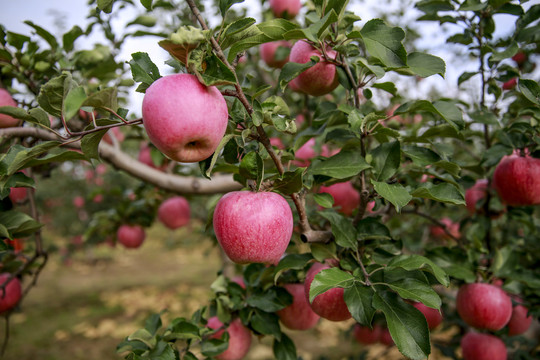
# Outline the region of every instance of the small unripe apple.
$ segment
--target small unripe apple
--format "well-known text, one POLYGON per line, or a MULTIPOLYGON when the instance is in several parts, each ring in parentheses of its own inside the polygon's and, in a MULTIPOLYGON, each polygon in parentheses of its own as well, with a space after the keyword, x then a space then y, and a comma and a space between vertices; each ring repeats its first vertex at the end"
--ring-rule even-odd
POLYGON ((373 325, 373 330, 367 326, 363 326, 359 324, 355 324, 353 331, 353 335, 357 342, 361 344, 367 345, 371 345, 376 343, 380 341, 380 337, 382 333, 382 329, 380 325, 377 324, 373 325))
MULTIPOLYGON (((244 358, 250 349, 251 343, 251 332, 244 326, 239 318, 235 318, 227 328, 218 331, 211 336, 213 338, 220 338, 225 330, 229 335, 229 341, 228 348, 222 353, 214 357, 219 360, 240 360, 244 358)), ((212 329, 220 329, 224 324, 215 316, 208 319, 207 326, 212 329)))
POLYGON ((185 198, 181 196, 177 196, 168 199, 162 202, 158 209, 158 219, 168 228, 173 230, 184 226, 189 222, 191 215, 189 202, 185 198))
POLYGON ((517 83, 517 78, 513 78, 503 83, 502 88, 504 90, 510 90, 516 87, 517 83))
POLYGON ((471 188, 467 189, 465 193, 465 197, 466 205, 467 209, 471 215, 477 213, 477 204, 480 200, 485 198, 487 194, 488 188, 488 179, 479 179, 471 188))
POLYGON ((498 337, 488 334, 469 332, 462 337, 461 344, 464 360, 507 360, 507 350, 503 341, 498 337))
MULTIPOLYGON (((444 225, 451 235, 457 238, 461 237, 459 229, 459 223, 454 223, 449 217, 444 217, 439 221, 444 225)), ((450 237, 444 230, 441 226, 433 226, 430 228, 430 232, 433 237, 439 239, 450 239, 450 237)))
POLYGON ((14 203, 20 203, 24 202, 27 197, 27 188, 23 187, 11 187, 10 190, 9 196, 10 200, 14 203))
POLYGON ((498 287, 490 284, 480 283, 462 285, 458 291, 456 302, 457 310, 461 318, 469 325, 476 328, 497 331, 503 328, 508 322, 512 314, 512 303, 510 298, 505 291, 498 287))
POLYGON ((184 162, 199 162, 211 156, 224 136, 228 121, 228 111, 226 102, 223 96, 215 86, 208 87, 199 82, 196 76, 188 74, 175 74, 163 77, 157 80, 147 89, 142 104, 143 124, 151 142, 164 154, 175 161, 184 162))
MULTIPOLYGON (((316 65, 304 71, 298 75, 296 83, 301 90, 306 93, 313 96, 319 96, 327 94, 334 90, 339 84, 337 72, 335 65, 323 59, 321 52, 305 41, 301 40, 296 42, 293 46, 289 57, 291 62, 304 64, 310 61, 311 56, 317 56, 320 60, 316 65)), ((325 52, 331 58, 335 58, 336 52, 330 49, 325 52)))
POLYGON ((442 322, 443 318, 439 310, 434 309, 427 306, 422 303, 418 302, 411 304, 425 316, 429 329, 432 330, 439 326, 442 322))
POLYGON ((144 240, 146 235, 144 230, 141 226, 137 225, 130 225, 124 224, 119 227, 117 231, 117 239, 120 244, 127 248, 137 248, 141 246, 144 240))
POLYGON ((276 312, 280 319, 283 325, 292 330, 306 330, 315 326, 318 322, 320 318, 312 309, 306 298, 304 290, 304 284, 286 284, 283 286, 293 297, 293 303, 283 309, 276 312))
MULTIPOLYGON (((4 289, 0 289, 0 314, 13 308, 17 305, 21 298, 22 294, 22 288, 19 279, 15 277, 11 279, 4 289)), ((12 275, 8 273, 2 273, 0 276, 0 286, 4 284, 8 279, 12 275)))
POLYGON ((327 193, 333 196, 334 202, 334 207, 338 207, 338 211, 348 216, 351 215, 354 209, 358 208, 360 201, 360 195, 358 191, 354 188, 351 182, 341 182, 343 183, 338 183, 327 186, 321 186, 318 193, 327 193))
MULTIPOLYGON (((17 104, 8 91, 4 88, 0 88, 0 106, 8 106, 17 107, 17 104)), ((0 128, 5 128, 19 126, 20 120, 4 114, 0 114, 0 128)))
POLYGON ((299 13, 301 6, 300 0, 270 0, 269 2, 271 10, 276 17, 287 18, 291 19, 295 17, 299 13))
MULTIPOLYGON (((344 299, 344 288, 333 288, 317 296, 311 304, 313 311, 320 316, 331 321, 342 321, 350 319, 352 316, 349 311, 344 299)), ((306 275, 304 286, 305 295, 309 302, 309 294, 310 288, 315 276, 322 270, 332 268, 328 265, 320 263, 315 263, 309 270, 306 275)))
POLYGON ((213 223, 215 234, 219 243, 228 257, 234 262, 239 264, 256 263, 274 264, 278 262, 284 253, 289 243, 293 228, 293 218, 291 208, 285 199, 277 193, 268 192, 234 191, 226 194, 219 200, 214 210, 213 223))
POLYGON ((521 305, 516 305, 513 309, 511 318, 508 324, 508 336, 514 336, 519 335, 525 333, 529 328, 533 320, 533 316, 527 316, 529 310, 525 306, 521 305))
POLYGON ((521 206, 536 205, 540 204, 540 159, 525 156, 523 157, 515 154, 508 156, 504 156, 497 166, 493 175, 493 186, 501 199, 505 203, 512 206, 521 206))
POLYGON ((260 48, 261 56, 263 60, 269 67, 276 68, 282 68, 289 60, 289 55, 283 58, 276 58, 276 53, 279 48, 285 48, 290 49, 291 45, 288 41, 284 40, 269 42, 261 44, 260 48))

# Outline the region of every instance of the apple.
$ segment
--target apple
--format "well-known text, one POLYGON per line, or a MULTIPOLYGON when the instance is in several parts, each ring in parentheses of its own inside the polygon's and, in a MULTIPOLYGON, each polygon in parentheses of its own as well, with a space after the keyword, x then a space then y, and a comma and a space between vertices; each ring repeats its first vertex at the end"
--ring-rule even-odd
POLYGON ((380 337, 380 342, 385 345, 388 346, 393 346, 395 343, 390 333, 388 328, 383 328, 385 329, 382 329, 380 337))
POLYGON ((493 186, 497 192, 502 201, 508 205, 515 206, 521 206, 536 205, 540 204, 540 159, 514 154, 508 156, 504 156, 497 166, 493 175, 493 186))
POLYGON ((107 166, 104 164, 98 164, 96 167, 96 173, 99 175, 103 175, 105 174, 107 170, 107 166))
POLYGON ((416 302, 412 304, 412 305, 421 312, 425 317, 427 321, 429 329, 432 330, 439 326, 442 322, 443 318, 439 310, 434 309, 427 306, 420 302, 416 302))
POLYGON ((502 88, 504 90, 510 90, 515 88, 517 84, 517 78, 513 78, 507 81, 508 82, 503 83, 502 88))
POLYGON ((99 203, 103 202, 104 197, 103 196, 102 194, 96 194, 93 198, 92 202, 93 201, 95 203, 99 203))
MULTIPOLYGON (((17 305, 20 300, 22 296, 22 287, 19 279, 15 277, 10 280, 3 290, 0 287, 0 313, 5 312, 13 308, 17 305)), ((4 284, 11 277, 11 273, 2 273, 0 276, 0 286, 4 284)))
MULTIPOLYGON (((459 227, 459 223, 454 223, 449 217, 443 217, 440 221, 452 235, 457 238, 461 237, 459 227)), ((451 239, 441 226, 433 226, 430 228, 430 232, 433 237, 439 239, 451 239)))
POLYGON ((114 144, 112 136, 114 136, 114 140, 115 138, 118 143, 124 142, 125 136, 119 127, 112 127, 103 137, 103 141, 104 141, 109 144, 112 145, 114 144), (110 133, 109 135, 109 131, 113 134, 111 135, 110 133))
POLYGON ((527 316, 529 310, 525 306, 521 305, 516 305, 512 311, 512 315, 508 323, 508 336, 514 336, 519 335, 525 333, 529 328, 533 320, 533 316, 527 316))
POLYGON ((498 337, 488 334, 469 332, 462 337, 461 344, 464 360, 507 360, 507 350, 503 341, 498 337))
POLYGON ((173 230, 185 226, 189 222, 191 215, 189 202, 185 198, 181 196, 176 196, 168 199, 162 202, 158 209, 158 219, 168 228, 173 230))
POLYGON ((377 324, 373 325, 373 330, 367 326, 363 326, 359 324, 355 324, 353 331, 353 335, 357 342, 361 344, 367 345, 371 345, 376 343, 380 341, 380 338, 383 330, 380 325, 377 324))
POLYGON ((312 309, 305 295, 304 288, 304 284, 296 283, 298 284, 286 284, 283 286, 293 297, 293 303, 288 306, 287 307, 276 312, 280 319, 283 325, 292 330, 306 330, 315 326, 318 322, 320 318, 312 309))
POLYGON ((300 0, 270 0, 269 2, 271 10, 276 17, 287 18, 293 18, 299 13, 301 6, 300 0))
POLYGON ((152 158, 151 153, 151 149, 148 145, 144 144, 143 144, 140 149, 138 156, 138 161, 146 165, 155 169, 163 170, 167 166, 165 162, 160 166, 157 166, 152 158))
MULTIPOLYGON (((304 93, 314 96, 319 96, 327 94, 334 90, 339 84, 337 72, 335 65, 323 59, 321 52, 305 41, 301 40, 295 43, 292 48, 289 57, 291 62, 299 63, 303 64, 308 62, 312 56, 317 56, 320 60, 316 65, 304 71, 298 75, 296 84, 304 93)), ((330 58, 335 58, 337 54, 334 50, 330 50, 325 51, 330 58)))
MULTIPOLYGON (((311 159, 317 155, 315 148, 316 143, 315 138, 311 138, 305 143, 295 152, 295 158, 297 159, 292 162, 299 167, 307 167, 311 163, 311 159)), ((326 144, 321 147, 321 151, 320 155, 326 157, 336 154, 340 150, 336 151, 330 151, 326 144)))
MULTIPOLYGON (((245 357, 249 350, 251 345, 251 332, 244 326, 239 318, 236 318, 224 329, 219 330, 210 337, 215 338, 220 338, 225 330, 229 335, 229 340, 228 347, 224 352, 214 357, 219 360, 239 360, 245 357)), ((211 329, 218 329, 223 327, 223 323, 215 316, 208 319, 207 326, 211 329)))
POLYGON ((231 279, 231 281, 236 283, 242 287, 244 289, 246 289, 246 285, 244 280, 242 276, 238 275, 237 276, 233 276, 231 279))
POLYGON ((488 189, 488 179, 479 179, 471 188, 467 189, 465 193, 465 197, 466 205, 467 209, 471 215, 476 213, 477 209, 476 204, 482 199, 486 197, 488 189))
POLYGON ((289 60, 289 54, 284 58, 276 59, 276 51, 280 48, 285 48, 290 49, 291 45, 288 41, 284 40, 269 42, 261 44, 260 48, 261 56, 263 60, 269 67, 276 68, 282 68, 289 60))
POLYGON ((95 110, 91 112, 83 111, 85 110, 80 109, 78 112, 78 116, 84 121, 88 122, 92 122, 93 120, 93 119, 97 118, 98 114, 99 113, 95 110), (93 113, 93 117, 92 115, 93 113))
POLYGON ((276 147, 281 150, 284 150, 285 148, 285 147, 281 139, 277 137, 273 137, 271 138, 270 139, 270 144, 275 147, 276 147))
POLYGON ((457 310, 461 318, 469 325, 476 328, 497 331, 503 328, 510 320, 512 313, 512 303, 510 298, 505 291, 498 287, 490 284, 480 283, 464 284, 459 288, 456 301, 457 310))
POLYGON ((513 57, 512 55, 512 60, 514 60, 518 66, 522 65, 526 62, 527 58, 527 54, 526 53, 522 51, 518 51, 513 57))
MULTIPOLYGON (((298 84, 298 77, 295 78, 289 82, 289 86, 292 91, 303 94, 306 93, 302 90, 301 90, 298 84)), ((290 54, 289 56, 289 61, 290 59, 290 54)))
POLYGON ((124 224, 119 227, 117 231, 117 239, 120 244, 127 248, 137 248, 141 246, 144 240, 146 235, 144 230, 141 226, 137 225, 130 225, 124 224))
POLYGON ((20 203, 24 202, 27 197, 27 188, 23 187, 11 187, 10 190, 9 197, 13 204, 14 203, 20 203))
MULTIPOLYGON (((8 106, 17 107, 17 104, 8 91, 4 88, 0 88, 0 106, 8 106)), ((5 128, 19 126, 20 120, 4 114, 0 114, 0 128, 5 128)))
POLYGON ((306 119, 304 115, 303 114, 299 114, 295 117, 295 121, 298 128, 299 127, 304 123, 306 119))
POLYGON ((212 155, 225 134, 228 122, 228 113, 227 104, 223 96, 215 86, 208 87, 200 83, 196 76, 188 74, 173 74, 157 79, 146 91, 142 105, 143 124, 151 142, 164 154, 175 161, 191 163, 204 160, 212 155))
MULTIPOLYGON (((311 304, 313 311, 320 316, 331 321, 342 321, 350 319, 352 316, 349 311, 344 299, 344 288, 333 288, 317 296, 311 304)), ((309 302, 309 294, 310 288, 315 276, 322 270, 331 268, 331 266, 320 263, 315 263, 309 270, 306 275, 306 278, 304 284, 304 289, 306 298, 309 302)))
POLYGON ((73 199, 73 205, 77 208, 81 208, 85 205, 85 201, 83 197, 81 196, 75 196, 73 199))
POLYGON ((15 238, 12 240, 6 238, 4 241, 6 244, 7 245, 12 247, 14 252, 16 253, 20 253, 24 248, 24 243, 22 239, 15 238))
POLYGON ((321 186, 318 193, 327 193, 333 196, 334 202, 334 207, 338 207, 338 211, 348 216, 352 214, 353 210, 357 208, 360 204, 360 195, 356 189, 353 186, 351 182, 343 182, 325 186, 321 186))
POLYGON ((277 193, 269 192, 234 191, 226 194, 219 200, 214 210, 213 223, 215 234, 220 245, 228 257, 237 264, 258 263, 274 264, 278 262, 284 253, 289 243, 293 228, 293 218, 291 208, 285 199, 277 193))

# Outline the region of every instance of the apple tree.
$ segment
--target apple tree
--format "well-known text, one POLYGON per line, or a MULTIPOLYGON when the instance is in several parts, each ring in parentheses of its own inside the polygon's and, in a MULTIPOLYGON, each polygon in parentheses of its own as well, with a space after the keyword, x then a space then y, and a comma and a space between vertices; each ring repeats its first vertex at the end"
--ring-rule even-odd
POLYGON ((172 229, 184 226, 193 216, 202 219, 205 233, 223 250, 223 267, 211 287, 213 294, 190 318, 179 317, 164 325, 158 312, 117 347, 129 359, 242 359, 249 351, 252 335, 270 338, 276 359, 297 359, 297 351, 289 329, 305 330, 316 326, 320 317, 335 322, 354 319, 353 337, 365 346, 378 342, 397 347, 406 358, 427 359, 434 345, 449 358, 482 359, 537 359, 539 341, 521 336, 540 312, 539 247, 540 161, 540 88, 536 80, 540 6, 511 0, 425 0, 416 2, 417 22, 404 28, 391 24, 395 16, 361 20, 354 2, 329 0, 262 0, 262 21, 248 17, 242 0, 215 0, 209 8, 194 0, 91 0, 88 27, 76 26, 58 38, 37 24, 26 22, 35 32, 31 37, 0 27, 0 168, 2 292, 0 310, 7 318, 18 307, 47 264, 49 246, 40 231, 47 208, 34 193, 43 178, 72 174, 95 187, 72 202, 79 209, 92 198, 95 208, 73 218, 86 232, 73 249, 108 241, 137 249, 145 240, 145 229, 159 220, 172 229), (454 30, 446 42, 458 60, 453 64, 419 49, 413 39, 422 34, 422 24, 454 30), (464 62, 474 66, 459 75, 456 94, 437 88, 423 98, 411 97, 407 90, 420 85, 423 78, 445 77, 447 66, 459 70, 464 62), (145 51, 133 53, 126 63, 120 56, 125 41, 151 35, 170 56, 162 71, 145 51), (498 15, 512 15, 516 25, 511 34, 495 36, 498 15), (121 172, 108 191, 98 168, 105 162, 121 172), (104 34, 104 43, 81 50, 77 41, 97 30, 104 34), (111 25, 128 10, 140 12, 121 33, 111 25), (453 329, 447 342, 430 339, 430 329, 453 329), (142 108, 130 108, 129 97, 135 92, 144 93, 142 108), (23 251, 15 246, 22 237, 27 237, 23 251), (209 18, 219 21, 210 27, 209 18))

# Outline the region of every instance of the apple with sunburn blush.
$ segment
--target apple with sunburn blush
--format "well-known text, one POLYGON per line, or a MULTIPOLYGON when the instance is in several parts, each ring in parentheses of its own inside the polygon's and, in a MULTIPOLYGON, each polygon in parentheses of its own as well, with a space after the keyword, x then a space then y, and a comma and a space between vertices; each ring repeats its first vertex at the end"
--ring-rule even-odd
MULTIPOLYGON (((251 332, 244 326, 239 318, 236 318, 224 329, 218 331, 211 335, 211 338, 221 338, 223 333, 227 332, 229 335, 228 347, 225 351, 214 357, 219 360, 239 360, 244 358, 250 349, 251 343, 251 332)), ((211 329, 215 330, 223 327, 223 323, 215 316, 208 319, 207 326, 211 329)))
POLYGON ((168 228, 173 230, 185 226, 189 222, 191 215, 189 202, 185 198, 181 196, 176 196, 170 198, 166 200, 159 206, 158 211, 158 219, 168 228))
POLYGON ((143 125, 151 141, 160 151, 173 160, 187 163, 198 162, 206 159, 212 155, 222 139, 226 131, 228 120, 228 111, 226 102, 223 96, 215 86, 208 87, 199 82, 196 76, 188 74, 175 74, 163 77, 155 81, 146 91, 142 105, 143 125))
POLYGON ((461 343, 462 351, 464 360, 507 360, 507 350, 503 341, 494 335, 470 332, 463 336, 461 343))
POLYGON ((5 286, 3 290, 0 287, 0 313, 5 312, 13 308, 17 305, 21 298, 22 294, 22 287, 19 279, 15 277, 10 279, 11 274, 9 273, 2 273, 0 276, 0 286, 5 284, 10 278, 9 283, 5 286))
MULTIPOLYGON (((17 104, 10 94, 6 89, 0 88, 0 107, 5 106, 17 107, 17 104)), ((21 121, 8 115, 4 114, 0 114, 0 128, 5 128, 18 126, 21 121)))
POLYGON ((276 312, 280 319, 283 325, 292 330, 306 330, 315 326, 318 322, 320 318, 312 309, 305 295, 304 284, 297 283, 299 284, 286 284, 283 286, 293 297, 293 303, 283 309, 276 312))
POLYGON ((280 56, 281 52, 290 51, 291 45, 288 41, 284 40, 269 42, 261 44, 260 49, 261 57, 266 64, 270 67, 275 68, 282 68, 289 60, 289 55, 285 56, 280 56))
POLYGON ((141 226, 137 225, 132 225, 124 224, 119 227, 117 231, 117 239, 120 244, 127 248, 137 248, 141 246, 144 240, 146 235, 144 230, 141 226))
POLYGON ((284 253, 289 243, 293 228, 293 218, 291 208, 285 199, 277 193, 268 192, 234 191, 226 194, 219 200, 215 208, 213 218, 213 227, 218 241, 227 256, 234 262, 238 264, 257 263, 273 264, 278 262, 284 253))
POLYGON ((535 158, 528 156, 519 156, 517 153, 509 156, 504 156, 496 167, 493 176, 493 186, 497 192, 501 200, 508 205, 515 206, 523 206, 536 205, 540 204, 540 159, 535 158))

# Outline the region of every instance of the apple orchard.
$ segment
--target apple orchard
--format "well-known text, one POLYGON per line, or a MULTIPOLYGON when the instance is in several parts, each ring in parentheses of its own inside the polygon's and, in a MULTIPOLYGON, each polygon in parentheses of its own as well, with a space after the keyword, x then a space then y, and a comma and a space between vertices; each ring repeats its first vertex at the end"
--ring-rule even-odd
MULTIPOLYGON (((400 18, 404 11, 369 19, 356 10, 362 1, 326 0, 262 0, 260 21, 248 16, 243 0, 187 1, 165 0, 89 0, 87 25, 75 26, 60 36, 28 20, 31 37, 0 26, 0 263, 0 311, 8 328, 10 315, 25 312, 25 301, 48 268, 48 255, 60 251, 41 229, 52 222, 60 233, 72 225, 82 230, 67 253, 108 243, 143 252, 148 228, 158 222, 173 230, 195 225, 222 253, 222 266, 197 312, 163 322, 159 307, 135 333, 127 334, 116 350, 125 359, 249 359, 254 342, 267 340, 276 359, 299 359, 295 336, 327 321, 350 323, 340 342, 359 342, 351 359, 365 358, 374 343, 397 349, 407 359, 426 359, 435 350, 446 359, 488 360, 539 359, 540 269, 540 92, 537 68, 540 37, 540 5, 518 0, 425 0, 408 3, 418 15, 413 24, 400 18), (35 193, 48 178, 59 187, 75 172, 96 183, 96 191, 58 210, 35 193), (417 47, 422 24, 454 30, 441 33, 454 55, 445 60, 417 47), (128 62, 118 57, 125 41, 145 37, 152 38, 170 58, 159 68, 147 52, 134 52, 128 62), (458 70, 457 93, 437 88, 421 98, 411 97, 409 89, 420 87, 424 78, 444 77, 449 65, 458 70), (122 190, 112 195, 101 191, 104 173, 123 174, 122 190), (500 15, 510 16, 515 24, 504 36, 494 36, 500 15), (97 31, 104 35, 103 42, 85 49, 79 41, 97 31), (122 31, 114 30, 112 21, 138 13, 122 31), (136 92, 144 94, 141 108, 130 108, 128 99, 136 92), (74 222, 66 220, 74 209, 87 215, 74 222), (208 19, 218 19, 216 27, 209 27, 208 19), (447 333, 443 340, 430 334, 447 333)), ((2 350, 9 354, 9 334, 6 330, 2 350)))

